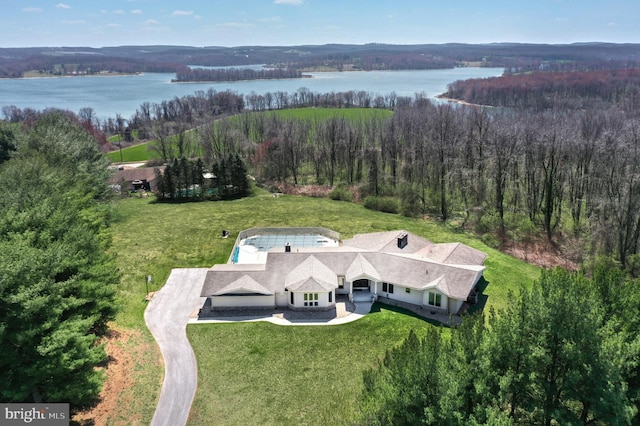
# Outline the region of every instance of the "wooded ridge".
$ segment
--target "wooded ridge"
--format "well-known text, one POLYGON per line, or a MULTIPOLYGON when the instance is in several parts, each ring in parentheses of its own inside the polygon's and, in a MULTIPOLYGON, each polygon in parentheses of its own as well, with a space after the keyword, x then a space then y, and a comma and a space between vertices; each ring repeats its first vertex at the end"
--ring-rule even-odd
POLYGON ((96 48, 76 47, 0 48, 0 77, 22 77, 25 72, 37 70, 54 74, 63 67, 75 66, 82 70, 104 71, 118 69, 128 72, 175 72, 185 66, 236 66, 262 64, 285 66, 296 69, 327 67, 337 70, 380 70, 448 68, 473 65, 524 70, 533 70, 542 68, 591 69, 593 63, 602 63, 617 67, 623 62, 628 66, 638 65, 640 61, 640 45, 632 44, 592 43, 561 45, 500 43, 492 44, 440 44, 396 45, 375 43, 361 45, 269 46, 213 47, 163 46, 127 46, 96 48))

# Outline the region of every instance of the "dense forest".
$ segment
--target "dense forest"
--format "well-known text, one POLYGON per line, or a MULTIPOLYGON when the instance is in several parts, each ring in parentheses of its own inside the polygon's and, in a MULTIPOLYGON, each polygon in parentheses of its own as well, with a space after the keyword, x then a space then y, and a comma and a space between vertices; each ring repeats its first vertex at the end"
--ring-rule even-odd
POLYGON ((473 79, 451 83, 444 96, 452 99, 456 99, 475 104, 505 107, 525 107, 537 109, 562 108, 583 108, 599 103, 639 102, 640 98, 640 68, 624 68, 590 71, 578 71, 570 72, 552 71, 512 74, 486 79, 473 79))
MULTIPOLYGON (((354 199, 389 196, 399 199, 397 211, 410 216, 430 215, 445 221, 452 220, 481 234, 486 241, 497 246, 506 241, 535 242, 541 234, 551 243, 568 242, 572 248, 567 255, 577 262, 594 254, 614 255, 629 269, 637 273, 640 247, 640 151, 638 147, 638 118, 633 97, 604 109, 558 110, 492 109, 456 106, 446 103, 435 104, 419 94, 412 98, 382 97, 381 106, 394 105, 394 113, 386 117, 363 113, 359 119, 342 117, 338 114, 327 118, 290 118, 276 114, 246 112, 213 124, 194 114, 192 104, 209 98, 204 94, 193 98, 169 101, 166 106, 146 107, 130 123, 156 139, 156 147, 164 159, 202 156, 207 164, 222 155, 237 153, 249 164, 258 181, 279 186, 306 184, 349 187, 354 199), (200 122, 189 138, 186 132, 200 122)), ((322 106, 345 106, 344 99, 357 99, 352 95, 308 94, 274 94, 273 108, 316 104, 320 100, 339 100, 322 106)), ((227 107, 217 112, 242 112, 243 99, 228 93, 217 94, 227 107)))
POLYGON ((115 292, 119 276, 114 260, 106 251, 110 244, 109 224, 111 216, 108 204, 112 191, 107 184, 109 174, 106 158, 99 152, 97 141, 72 114, 52 110, 41 114, 32 122, 19 126, 2 123, 0 127, 0 183, 3 190, 0 199, 0 347, 0 368, 3 372, 0 387, 0 402, 70 402, 72 412, 95 403, 102 388, 103 372, 100 367, 108 358, 99 339, 107 333, 107 322, 113 319, 117 308, 115 292))

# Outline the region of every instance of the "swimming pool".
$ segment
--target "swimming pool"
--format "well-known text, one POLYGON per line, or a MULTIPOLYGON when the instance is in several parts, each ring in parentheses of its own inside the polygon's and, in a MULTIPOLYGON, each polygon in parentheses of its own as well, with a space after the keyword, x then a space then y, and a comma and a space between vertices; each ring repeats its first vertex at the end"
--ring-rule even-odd
POLYGON ((334 233, 336 238, 332 238, 331 234, 328 232, 324 235, 320 233, 308 232, 314 230, 316 231, 322 228, 261 228, 242 232, 232 253, 231 263, 265 263, 268 250, 276 248, 283 248, 288 244, 294 252, 298 248, 337 247, 339 244, 339 234, 334 233))

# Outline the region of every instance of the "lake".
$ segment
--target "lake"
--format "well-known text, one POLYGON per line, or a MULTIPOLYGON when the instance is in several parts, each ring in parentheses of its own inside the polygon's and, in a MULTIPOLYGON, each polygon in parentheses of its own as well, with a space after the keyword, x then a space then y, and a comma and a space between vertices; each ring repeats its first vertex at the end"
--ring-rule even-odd
POLYGON ((456 68, 454 69, 397 71, 341 72, 308 73, 312 78, 296 79, 239 81, 235 82, 171 83, 174 73, 151 73, 127 76, 97 76, 46 78, 0 79, 0 107, 14 105, 20 108, 31 108, 39 110, 52 107, 70 110, 77 113, 81 108, 92 107, 99 118, 115 117, 117 113, 128 120, 143 102, 156 103, 211 88, 218 91, 231 90, 239 94, 276 92, 281 91, 292 93, 303 86, 316 93, 356 91, 365 91, 377 95, 384 95, 393 92, 400 96, 410 96, 423 91, 431 98, 446 91, 447 84, 459 80, 500 76, 503 68, 456 68))

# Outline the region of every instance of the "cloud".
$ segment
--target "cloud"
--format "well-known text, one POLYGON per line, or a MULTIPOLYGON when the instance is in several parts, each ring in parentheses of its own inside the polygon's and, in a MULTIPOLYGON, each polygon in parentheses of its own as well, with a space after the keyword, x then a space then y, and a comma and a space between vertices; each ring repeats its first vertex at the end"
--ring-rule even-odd
POLYGON ((133 14, 141 14, 143 13, 142 10, 138 9, 134 9, 133 11, 132 9, 130 13, 133 14))
POLYGON ((304 3, 304 0, 274 0, 275 5, 276 4, 295 5, 300 5, 304 3))
POLYGON ((193 15, 194 12, 193 11, 175 10, 172 14, 172 16, 188 16, 193 15))
POLYGON ((27 7, 22 9, 23 12, 34 13, 44 12, 42 8, 34 7, 27 7))
POLYGON ((65 9, 70 9, 71 7, 70 5, 63 3, 58 3, 56 6, 56 8, 65 9))

